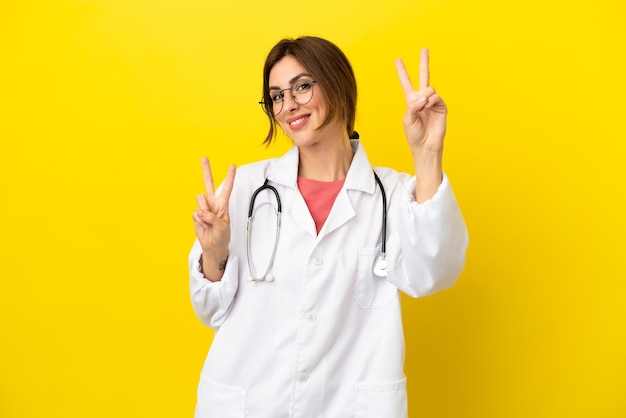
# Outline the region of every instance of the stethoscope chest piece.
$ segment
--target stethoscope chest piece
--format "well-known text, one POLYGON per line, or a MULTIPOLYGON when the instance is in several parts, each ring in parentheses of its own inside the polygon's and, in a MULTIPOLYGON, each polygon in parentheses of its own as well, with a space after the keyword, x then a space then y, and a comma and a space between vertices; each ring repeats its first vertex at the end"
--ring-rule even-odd
POLYGON ((386 254, 381 254, 376 257, 373 268, 373 271, 374 275, 378 277, 383 278, 387 277, 387 272, 388 264, 386 260, 386 254))

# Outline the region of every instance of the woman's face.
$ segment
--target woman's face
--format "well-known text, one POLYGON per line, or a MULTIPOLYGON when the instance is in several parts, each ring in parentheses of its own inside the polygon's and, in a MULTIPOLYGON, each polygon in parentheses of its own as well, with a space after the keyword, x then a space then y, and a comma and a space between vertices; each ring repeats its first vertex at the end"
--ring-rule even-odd
MULTIPOLYGON (((322 90, 318 83, 312 83, 313 94, 309 102, 300 99, 294 100, 288 89, 293 85, 297 86, 299 81, 315 81, 294 57, 286 56, 276 63, 272 68, 269 75, 269 82, 270 96, 274 97, 282 89, 284 100, 282 109, 275 118, 283 130, 298 146, 303 147, 314 145, 327 140, 337 140, 338 132, 334 132, 338 128, 336 123, 332 123, 326 126, 321 130, 317 130, 324 120, 326 112, 326 101, 322 90)), ((298 92, 294 91, 295 95, 299 97, 298 92)))

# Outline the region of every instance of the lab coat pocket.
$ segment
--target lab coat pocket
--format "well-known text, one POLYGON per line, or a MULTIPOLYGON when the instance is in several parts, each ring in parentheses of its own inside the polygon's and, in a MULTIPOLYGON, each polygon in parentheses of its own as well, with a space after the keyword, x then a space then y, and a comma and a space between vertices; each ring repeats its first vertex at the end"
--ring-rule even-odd
POLYGON ((355 405, 356 413, 355 418, 408 418, 406 383, 406 378, 401 380, 388 382, 358 382, 356 388, 356 400, 355 405))
POLYGON ((357 303, 362 308, 378 308, 388 306, 396 297, 398 289, 384 278, 378 277, 373 272, 374 265, 376 258, 380 253, 380 247, 362 247, 359 251, 359 259, 357 285, 357 303))
POLYGON ((223 418, 244 418, 246 414, 246 390, 238 387, 224 385, 217 383, 205 378, 201 378, 198 389, 198 396, 195 414, 195 418, 212 418, 216 417, 223 418))

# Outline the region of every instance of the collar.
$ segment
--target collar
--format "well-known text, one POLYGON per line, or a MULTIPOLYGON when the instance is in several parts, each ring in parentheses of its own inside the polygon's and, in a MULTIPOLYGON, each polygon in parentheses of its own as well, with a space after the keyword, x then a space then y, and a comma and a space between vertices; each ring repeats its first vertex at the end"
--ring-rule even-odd
MULTIPOLYGON (((372 194, 375 192, 376 186, 372 168, 365 151, 358 139, 351 139, 351 145, 354 155, 344 183, 344 189, 349 190, 357 190, 372 194)), ((267 178, 272 182, 292 188, 297 188, 297 179, 299 159, 299 150, 297 146, 293 146, 288 152, 281 157, 272 160, 270 172, 267 178)))

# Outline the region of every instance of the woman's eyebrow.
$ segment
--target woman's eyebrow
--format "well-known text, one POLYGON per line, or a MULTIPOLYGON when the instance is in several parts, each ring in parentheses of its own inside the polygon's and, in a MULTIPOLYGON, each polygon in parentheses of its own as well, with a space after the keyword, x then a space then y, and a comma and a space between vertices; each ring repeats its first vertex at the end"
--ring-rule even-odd
MULTIPOLYGON (((290 80, 289 81, 289 85, 291 86, 294 82, 303 77, 311 77, 311 75, 307 73, 301 73, 297 75, 290 80)), ((271 86, 270 85, 269 90, 280 90, 280 87, 278 86, 271 86)))

